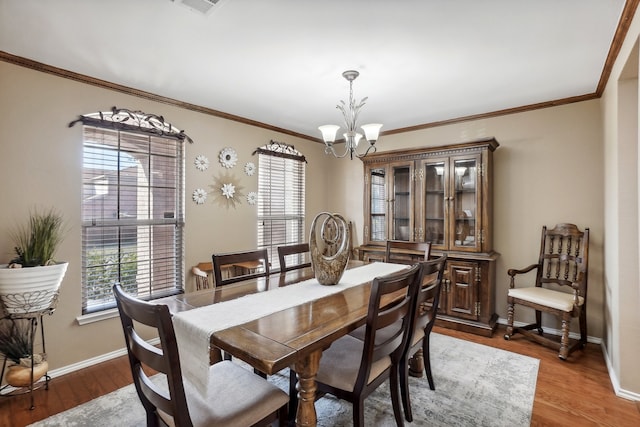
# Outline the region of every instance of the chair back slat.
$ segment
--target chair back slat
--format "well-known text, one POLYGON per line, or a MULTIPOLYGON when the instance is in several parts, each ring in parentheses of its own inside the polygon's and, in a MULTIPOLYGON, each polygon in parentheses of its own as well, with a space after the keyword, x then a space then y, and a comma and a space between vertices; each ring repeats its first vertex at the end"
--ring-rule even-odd
POLYGON ((431 246, 431 242, 414 242, 394 240, 387 240, 386 245, 385 258, 385 262, 393 263, 406 264, 412 265, 420 261, 425 261, 430 258, 431 246), (409 253, 409 251, 421 253, 420 255, 416 255, 409 253))
POLYGON ((586 263, 588 247, 589 229, 581 231, 573 224, 564 223, 556 225, 552 230, 543 225, 542 234, 542 242, 539 262, 537 286, 541 286, 544 283, 554 283, 561 286, 579 282, 581 278, 580 272, 586 277, 587 267, 586 263))
POLYGON ((308 243, 301 243, 292 245, 280 246, 277 248, 278 252, 280 271, 283 272, 307 267, 311 266, 310 257, 310 249, 308 243), (287 260, 290 260, 289 264, 287 264, 287 260))
POLYGON ((244 280, 261 277, 267 277, 270 273, 270 269, 267 248, 248 251, 220 254, 212 254, 212 263, 214 274, 214 286, 221 286, 238 282, 244 280), (252 272, 235 276, 224 278, 222 272, 225 267, 237 265, 244 263, 256 263, 256 267, 252 272))

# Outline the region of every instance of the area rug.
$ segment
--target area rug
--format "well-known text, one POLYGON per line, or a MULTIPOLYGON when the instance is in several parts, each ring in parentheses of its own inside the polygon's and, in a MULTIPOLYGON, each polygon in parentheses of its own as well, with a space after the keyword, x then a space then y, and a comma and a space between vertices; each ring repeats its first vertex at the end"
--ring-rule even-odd
MULTIPOLYGON (((537 359, 439 334, 431 333, 431 361, 436 391, 431 391, 425 378, 410 378, 410 389, 414 419, 412 426, 530 426, 539 363, 537 359)), ((82 427, 86 426, 99 427, 136 427, 145 425, 145 414, 134 389, 131 385, 31 425, 35 427, 82 427)), ((395 426, 387 382, 365 400, 365 425, 378 427, 395 426)), ((349 403, 326 396, 316 402, 318 425, 325 427, 352 426, 352 409, 349 403)), ((288 392, 288 372, 283 372, 269 377, 269 380, 288 392)))

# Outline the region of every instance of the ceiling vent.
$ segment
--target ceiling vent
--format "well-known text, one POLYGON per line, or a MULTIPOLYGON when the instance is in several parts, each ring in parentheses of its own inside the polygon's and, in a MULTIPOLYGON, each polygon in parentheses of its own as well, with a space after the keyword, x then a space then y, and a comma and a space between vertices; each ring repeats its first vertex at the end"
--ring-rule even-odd
POLYGON ((198 12, 205 15, 209 13, 213 10, 214 6, 220 2, 220 0, 171 0, 186 7, 193 11, 198 12))

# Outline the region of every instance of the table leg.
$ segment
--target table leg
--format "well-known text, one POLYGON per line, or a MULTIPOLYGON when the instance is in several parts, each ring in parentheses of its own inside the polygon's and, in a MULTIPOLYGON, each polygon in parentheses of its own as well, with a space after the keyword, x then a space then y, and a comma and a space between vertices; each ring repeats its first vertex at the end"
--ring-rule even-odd
POLYGON ((317 350, 304 357, 303 359, 296 362, 295 367, 298 377, 298 406, 296 420, 296 426, 316 426, 317 422, 315 407, 316 382, 315 381, 319 366, 320 358, 322 354, 322 350, 317 350))
POLYGON ((422 377, 425 369, 424 362, 423 354, 423 350, 420 348, 415 354, 409 361, 409 369, 408 374, 414 377, 422 377))

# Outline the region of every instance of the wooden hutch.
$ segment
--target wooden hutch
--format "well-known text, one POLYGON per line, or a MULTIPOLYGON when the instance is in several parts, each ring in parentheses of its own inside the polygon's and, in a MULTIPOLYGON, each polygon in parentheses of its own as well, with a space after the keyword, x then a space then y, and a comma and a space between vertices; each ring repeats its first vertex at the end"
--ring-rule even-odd
POLYGON ((386 240, 427 241, 432 243, 432 256, 449 255, 442 289, 437 325, 487 336, 492 335, 498 317, 495 311, 495 265, 499 254, 493 251, 492 190, 493 151, 500 145, 493 137, 465 143, 426 148, 378 153, 364 157, 364 221, 363 244, 355 249, 360 260, 371 261, 384 259, 386 240))

